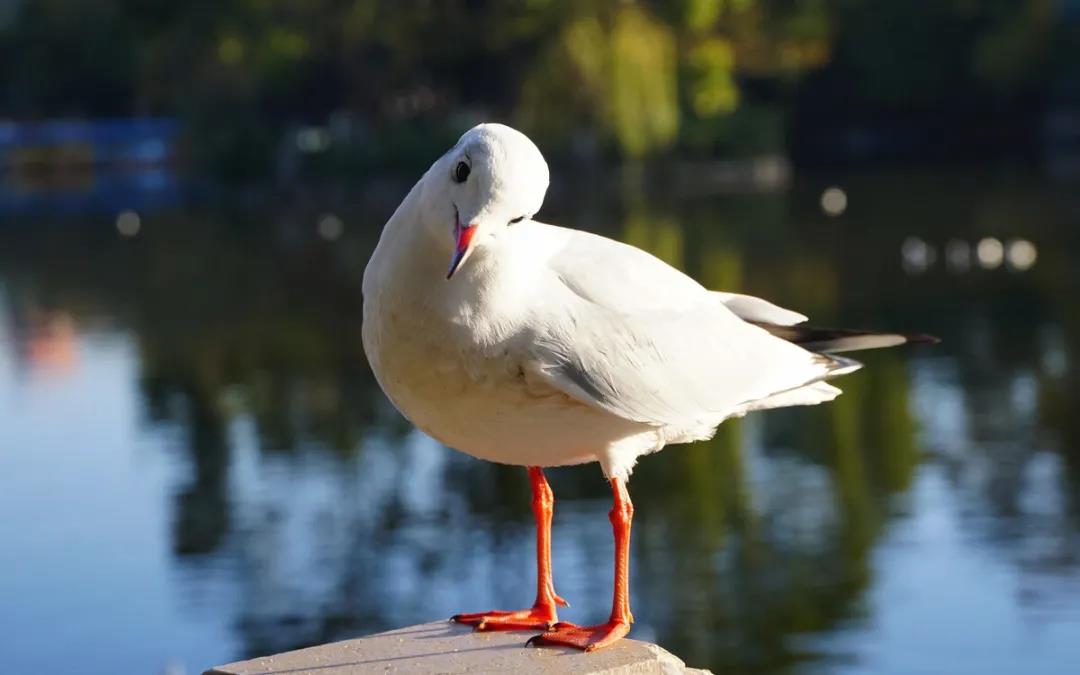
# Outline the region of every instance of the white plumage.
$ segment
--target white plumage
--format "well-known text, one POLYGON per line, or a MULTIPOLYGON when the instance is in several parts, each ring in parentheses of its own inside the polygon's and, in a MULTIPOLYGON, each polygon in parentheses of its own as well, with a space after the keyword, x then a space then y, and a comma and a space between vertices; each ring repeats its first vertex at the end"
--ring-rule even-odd
POLYGON ((475 127, 429 169, 387 223, 364 276, 364 345, 378 382, 401 412, 423 430, 453 448, 490 461, 541 467, 600 461, 606 476, 626 479, 640 455, 656 451, 666 444, 708 438, 723 420, 757 409, 825 402, 841 393, 824 379, 852 370, 855 363, 810 352, 755 324, 793 325, 806 317, 751 296, 714 292, 644 251, 600 236, 532 221, 547 189, 548 167, 530 139, 506 126, 490 124, 475 127), (452 278, 447 279, 446 266, 451 259, 463 259, 452 278))

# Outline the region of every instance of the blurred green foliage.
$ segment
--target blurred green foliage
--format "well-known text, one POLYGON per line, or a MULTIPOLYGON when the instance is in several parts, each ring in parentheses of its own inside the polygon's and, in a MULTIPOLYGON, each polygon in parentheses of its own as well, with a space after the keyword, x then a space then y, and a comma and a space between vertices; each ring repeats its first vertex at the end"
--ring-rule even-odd
POLYGON ((0 115, 24 119, 51 116, 178 115, 187 122, 191 150, 199 158, 231 175, 271 170, 297 125, 327 125, 335 142, 317 160, 331 171, 423 163, 468 123, 491 118, 512 122, 533 134, 554 152, 635 160, 670 153, 701 155, 762 153, 783 149, 787 116, 804 114, 804 101, 866 112, 964 106, 985 111, 1030 104, 1077 64, 1077 26, 1063 15, 1070 4, 1051 0, 943 0, 936 2, 837 0, 551 0, 407 2, 392 0, 231 0, 179 3, 156 0, 24 0, 0 19, 0 115))

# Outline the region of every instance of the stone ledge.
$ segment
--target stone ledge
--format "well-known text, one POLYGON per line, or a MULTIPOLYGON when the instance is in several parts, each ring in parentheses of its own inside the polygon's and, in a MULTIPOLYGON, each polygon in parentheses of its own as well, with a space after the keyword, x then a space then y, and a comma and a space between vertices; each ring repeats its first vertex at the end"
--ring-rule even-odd
POLYGON ((569 673, 594 675, 653 674, 676 675, 683 674, 708 675, 708 671, 687 668, 681 660, 657 645, 626 639, 610 648, 587 654, 576 650, 552 647, 532 648, 523 646, 531 634, 527 632, 474 632, 468 627, 446 622, 432 622, 398 629, 366 637, 343 641, 220 666, 208 671, 204 675, 349 675, 367 673, 439 673, 443 674, 478 673, 569 673))

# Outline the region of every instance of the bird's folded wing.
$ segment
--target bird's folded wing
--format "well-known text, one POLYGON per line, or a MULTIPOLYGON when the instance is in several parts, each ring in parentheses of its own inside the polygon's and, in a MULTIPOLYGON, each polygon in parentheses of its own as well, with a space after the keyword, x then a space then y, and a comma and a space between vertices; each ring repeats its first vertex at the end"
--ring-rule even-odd
POLYGON ((780 326, 792 326, 807 321, 808 317, 799 313, 778 306, 766 300, 754 296, 716 291, 714 295, 729 309, 745 321, 749 321, 780 326))
POLYGON ((542 231, 546 237, 558 237, 558 246, 549 262, 552 270, 566 286, 576 294, 610 310, 633 313, 649 310, 690 310, 697 306, 707 291, 697 281, 652 255, 636 247, 591 233, 545 225, 542 231))
MULTIPOLYGON (((560 237, 562 245, 552 262, 567 284, 584 297, 595 300, 610 309, 637 312, 649 309, 694 309, 701 301, 701 294, 707 290, 695 280, 641 249, 590 233, 545 225, 545 235, 560 237)), ((783 326, 795 325, 806 321, 807 317, 797 312, 780 307, 762 298, 736 293, 713 291, 711 295, 740 318, 746 321, 783 326)))
POLYGON ((716 423, 744 404, 821 379, 828 369, 818 357, 742 320, 722 300, 670 266, 637 249, 598 237, 586 235, 571 239, 567 247, 549 262, 553 276, 545 293, 555 311, 541 320, 530 340, 530 369, 548 383, 576 399, 629 420, 661 426, 691 427, 716 423))

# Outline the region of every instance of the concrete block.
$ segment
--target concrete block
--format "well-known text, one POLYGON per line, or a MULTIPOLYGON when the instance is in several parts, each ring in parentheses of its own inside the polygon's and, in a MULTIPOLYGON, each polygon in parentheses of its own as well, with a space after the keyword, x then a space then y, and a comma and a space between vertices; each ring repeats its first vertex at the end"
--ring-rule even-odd
POLYGON ((608 675, 685 674, 706 675, 708 671, 687 668, 680 659, 656 645, 626 638, 610 648, 587 654, 576 650, 556 647, 524 647, 526 640, 536 633, 524 632, 475 632, 469 627, 447 622, 435 622, 402 628, 383 633, 220 666, 208 671, 205 675, 350 675, 368 673, 423 674, 500 673, 521 674, 532 673, 608 675))

